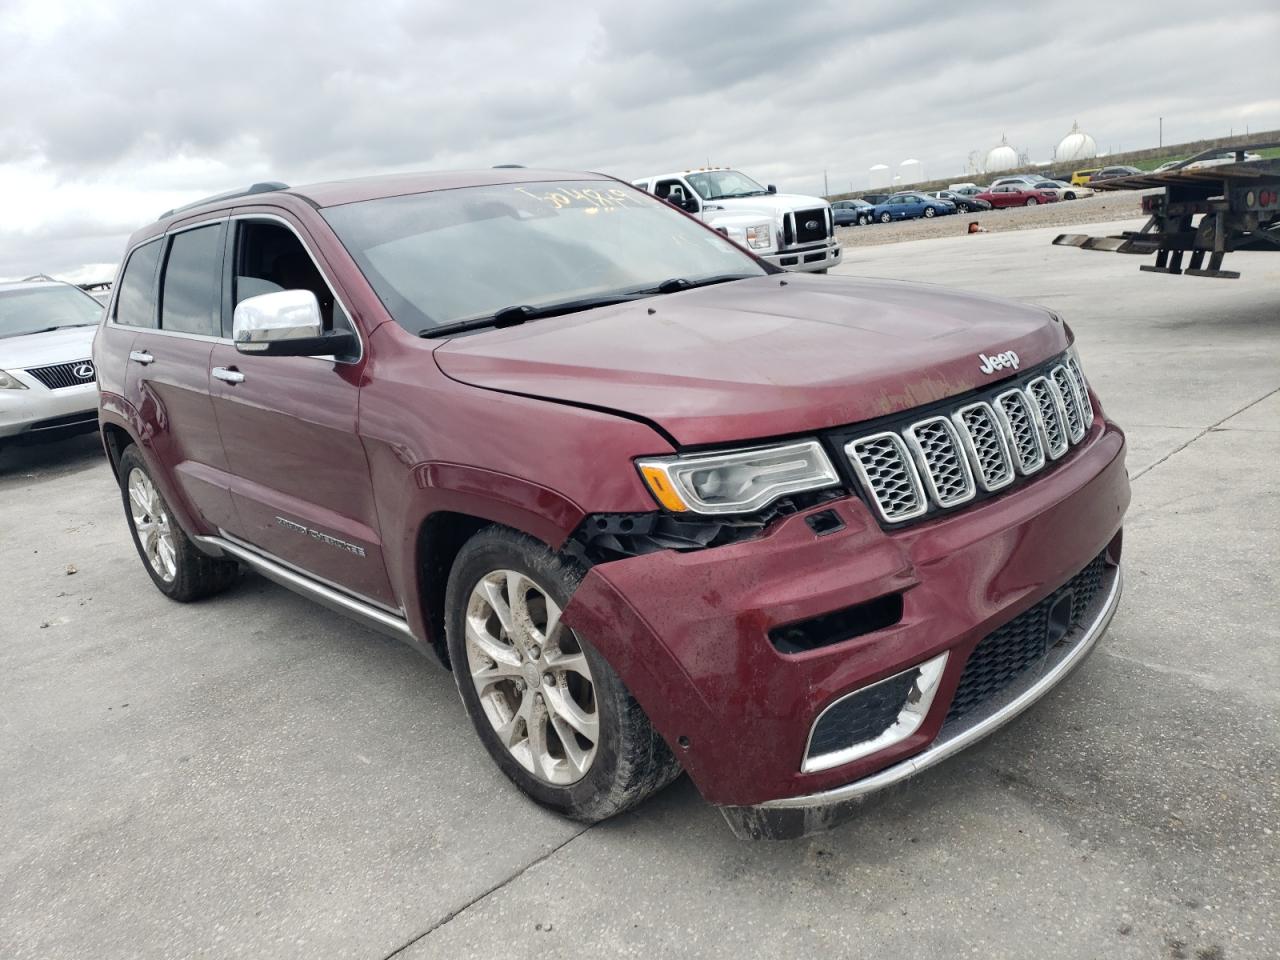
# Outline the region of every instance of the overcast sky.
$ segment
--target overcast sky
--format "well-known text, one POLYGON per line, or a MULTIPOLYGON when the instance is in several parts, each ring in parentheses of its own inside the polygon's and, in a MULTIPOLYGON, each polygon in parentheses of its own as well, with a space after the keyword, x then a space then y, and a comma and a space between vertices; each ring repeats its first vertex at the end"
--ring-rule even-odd
POLYGON ((172 205, 266 178, 298 183, 401 169, 446 169, 504 163, 598 170, 631 177, 706 163, 733 165, 791 192, 821 192, 826 170, 832 192, 868 187, 868 167, 917 157, 929 176, 962 176, 970 151, 984 152, 1004 136, 1036 160, 1046 160, 1076 119, 1105 151, 1155 146, 1160 115, 1166 143, 1280 126, 1280 4, 1273 0, 1054 3, 844 0, 838 3, 728 2, 528 3, 253 1, 249 2, 0 0, 0 277, 43 271, 62 275, 117 262, 127 235, 172 205))

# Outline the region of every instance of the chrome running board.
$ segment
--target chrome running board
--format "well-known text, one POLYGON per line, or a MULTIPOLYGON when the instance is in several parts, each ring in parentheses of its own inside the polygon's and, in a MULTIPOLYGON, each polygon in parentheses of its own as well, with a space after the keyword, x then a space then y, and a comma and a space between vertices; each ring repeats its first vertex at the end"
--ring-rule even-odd
POLYGON ((373 629, 410 643, 415 646, 419 644, 404 618, 381 609, 372 602, 355 596, 293 569, 278 560, 249 547, 219 536, 206 536, 193 538, 207 552, 218 552, 235 558, 265 577, 337 612, 347 615, 373 629))

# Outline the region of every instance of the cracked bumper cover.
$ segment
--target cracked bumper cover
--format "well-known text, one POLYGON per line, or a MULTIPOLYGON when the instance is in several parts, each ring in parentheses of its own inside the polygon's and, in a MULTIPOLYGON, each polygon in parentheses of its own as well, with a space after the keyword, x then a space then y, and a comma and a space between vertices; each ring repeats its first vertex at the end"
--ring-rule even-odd
MULTIPOLYGON (((577 629, 609 659, 707 800, 728 809, 733 828, 746 835, 785 836, 829 826, 850 809, 849 799, 900 779, 976 740, 938 737, 968 654, 985 634, 1031 607, 1109 546, 1117 562, 1121 521, 1129 500, 1122 431, 1101 417, 1090 437, 1053 469, 1013 492, 906 529, 886 533, 854 496, 814 508, 836 510, 845 528, 819 537, 804 523, 808 510, 781 520, 760 538, 696 552, 664 551, 598 565, 590 570, 564 611, 565 622, 577 629), (833 768, 806 773, 801 769, 811 724, 829 703, 857 689, 895 674, 945 651, 951 655, 930 712, 916 732, 886 749, 833 768), (896 625, 832 646, 794 655, 780 654, 767 638, 770 629, 890 594, 903 594, 903 617, 896 625)), ((1064 676, 1065 670, 1016 710, 1003 715, 1007 720, 1064 676)))

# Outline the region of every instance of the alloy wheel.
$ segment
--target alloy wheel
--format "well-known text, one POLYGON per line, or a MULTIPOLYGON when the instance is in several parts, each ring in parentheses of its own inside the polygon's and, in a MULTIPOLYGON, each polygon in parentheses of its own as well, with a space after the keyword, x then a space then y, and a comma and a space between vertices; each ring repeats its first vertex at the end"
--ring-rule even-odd
POLYGON ((483 710, 503 746, 523 768, 545 783, 561 786, 577 782, 590 770, 600 739, 600 721, 590 667, 574 632, 560 622, 561 610, 545 589, 528 576, 513 570, 500 570, 487 574, 472 589, 465 617, 466 664, 483 710))
POLYGON ((926 207, 924 211, 924 216, 927 218, 931 218, 935 216, 935 212, 934 208, 930 207, 926 207))
POLYGON ((155 574, 168 584, 175 579, 177 569, 176 550, 170 517, 150 477, 142 470, 135 467, 130 472, 127 482, 131 519, 137 534, 145 559, 155 574))

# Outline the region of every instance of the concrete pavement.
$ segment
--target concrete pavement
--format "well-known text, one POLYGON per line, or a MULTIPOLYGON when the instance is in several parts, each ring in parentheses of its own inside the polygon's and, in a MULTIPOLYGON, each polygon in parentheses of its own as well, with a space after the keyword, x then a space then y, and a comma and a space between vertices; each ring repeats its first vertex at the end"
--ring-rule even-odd
POLYGON ((1139 274, 1137 258, 1049 247, 1050 229, 852 249, 839 272, 930 281, 1040 302, 1060 310, 1077 333, 1086 372, 1130 435, 1134 498, 1126 533, 1127 593, 1109 635, 1075 677, 996 737, 876 804, 841 830, 792 844, 741 844, 684 780, 634 813, 586 830, 527 804, 489 762, 465 719, 449 676, 415 654, 255 577, 225 596, 187 607, 168 603, 150 585, 132 549, 109 473, 90 438, 0 457, 0 957, 231 957, 890 956, 1255 958, 1280 954, 1275 904, 1280 902, 1280 693, 1280 493, 1280 256, 1234 255, 1237 282, 1139 274))

